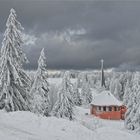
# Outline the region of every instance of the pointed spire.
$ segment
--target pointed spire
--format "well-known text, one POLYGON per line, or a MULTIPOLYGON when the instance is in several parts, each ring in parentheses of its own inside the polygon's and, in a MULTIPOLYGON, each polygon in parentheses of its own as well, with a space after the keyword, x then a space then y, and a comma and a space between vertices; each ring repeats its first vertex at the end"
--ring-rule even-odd
POLYGON ((105 83, 104 70, 104 66, 103 63, 104 65, 104 60, 102 58, 101 60, 101 87, 106 87, 105 83))

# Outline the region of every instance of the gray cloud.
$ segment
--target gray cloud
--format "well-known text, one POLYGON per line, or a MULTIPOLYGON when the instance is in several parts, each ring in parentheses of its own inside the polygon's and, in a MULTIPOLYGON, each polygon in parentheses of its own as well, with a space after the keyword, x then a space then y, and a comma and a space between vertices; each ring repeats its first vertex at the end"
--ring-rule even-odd
MULTIPOLYGON (((2 35, 5 29, 5 23, 9 13, 10 8, 14 8, 17 12, 18 18, 21 23, 25 29, 25 33, 29 35, 26 39, 27 43, 24 45, 24 49, 30 62, 31 63, 26 65, 27 68, 33 69, 37 67, 37 62, 40 52, 43 47, 45 48, 48 61, 48 68, 71 68, 76 69, 95 68, 99 68, 99 62, 101 58, 105 58, 105 64, 107 68, 116 67, 124 63, 131 64, 138 66, 140 65, 140 17, 140 1, 130 2, 125 1, 121 2, 105 1, 65 1, 55 1, 19 0, 21 1, 13 0, 0 1, 0 31, 2 35)), ((0 40, 2 40, 2 36, 0 34, 0 40)))

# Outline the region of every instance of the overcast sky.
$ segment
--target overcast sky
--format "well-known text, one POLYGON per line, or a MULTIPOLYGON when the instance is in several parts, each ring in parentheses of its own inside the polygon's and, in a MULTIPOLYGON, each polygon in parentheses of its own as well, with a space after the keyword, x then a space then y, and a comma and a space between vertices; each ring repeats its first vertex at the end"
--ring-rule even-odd
POLYGON ((37 66, 37 61, 40 54, 40 49, 45 48, 47 59, 48 64, 48 68, 53 69, 73 69, 100 68, 100 59, 104 58, 106 68, 117 67, 123 64, 128 64, 138 66, 140 65, 140 1, 134 2, 123 1, 118 2, 108 1, 64 1, 30 0, 0 0, 0 42, 3 38, 3 33, 5 29, 5 24, 11 8, 15 9, 19 20, 24 28, 25 37, 25 44, 23 48, 30 62, 26 67, 29 69, 35 69, 37 66))

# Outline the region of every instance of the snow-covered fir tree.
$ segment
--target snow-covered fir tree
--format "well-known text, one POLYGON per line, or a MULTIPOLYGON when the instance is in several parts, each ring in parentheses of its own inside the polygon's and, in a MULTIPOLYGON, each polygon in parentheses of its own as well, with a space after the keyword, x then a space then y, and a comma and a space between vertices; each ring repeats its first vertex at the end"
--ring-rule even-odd
MULTIPOLYGON (((133 99, 135 99, 130 96, 128 99, 129 99, 129 102, 127 104, 127 112, 125 114, 125 127, 128 129, 132 129, 133 131, 134 127, 132 124, 132 116, 130 115, 134 115, 134 111, 133 108, 134 110, 133 106, 134 104, 133 103, 133 99), (131 98, 130 99, 130 97, 131 97, 131 98)), ((130 88, 130 90, 131 90, 131 89, 130 88)))
POLYGON ((122 88, 121 84, 120 83, 119 79, 115 79, 114 82, 114 92, 113 93, 115 97, 119 100, 121 100, 122 88))
POLYGON ((119 73, 115 72, 117 73, 113 73, 113 77, 110 83, 110 90, 112 94, 114 94, 115 97, 120 100, 123 101, 123 97, 125 93, 125 91, 127 87, 126 87, 128 83, 127 83, 131 78, 131 73, 129 72, 123 73, 119 73))
POLYGON ((127 82, 129 79, 129 72, 128 72, 121 74, 119 80, 121 87, 121 91, 119 97, 122 102, 124 94, 125 93, 125 89, 127 82))
POLYGON ((111 79, 110 86, 110 90, 113 95, 119 100, 123 100, 122 97, 123 92, 122 91, 122 86, 120 82, 120 74, 118 73, 113 73, 113 78, 111 79))
POLYGON ((74 104, 80 106, 82 104, 82 100, 81 97, 78 86, 78 81, 76 81, 74 85, 73 98, 73 100, 74 104))
POLYGON ((86 74, 85 77, 86 78, 84 78, 81 90, 81 94, 82 104, 87 104, 92 102, 92 94, 89 83, 87 76, 86 74))
POLYGON ((43 115, 48 116, 50 111, 50 106, 49 89, 49 85, 47 81, 47 75, 48 77, 47 68, 46 58, 45 56, 44 49, 42 49, 38 62, 38 67, 35 78, 34 82, 32 86, 31 91, 30 93, 33 99, 31 102, 31 107, 33 112, 38 114, 42 114, 43 115))
POLYGON ((135 73, 133 76, 132 81, 132 86, 133 87, 129 86, 129 90, 127 90, 131 93, 128 94, 128 98, 127 101, 128 99, 127 106, 127 111, 125 115, 125 124, 126 128, 134 130, 135 129, 136 129, 140 128, 140 123, 139 125, 140 120, 139 113, 139 109, 140 105, 139 107, 140 97, 140 77, 139 73, 135 73))
POLYGON ((127 89, 125 91, 123 102, 127 107, 127 112, 125 114, 125 127, 128 129, 134 129, 134 126, 132 126, 132 119, 130 114, 134 113, 132 112, 133 104, 133 98, 134 100, 133 95, 133 88, 132 90, 133 87, 134 75, 133 75, 130 83, 128 80, 126 87, 127 89))
POLYGON ((62 86, 58 92, 58 96, 59 96, 57 101, 53 108, 52 112, 52 116, 53 115, 57 117, 65 118, 69 118, 71 120, 73 119, 74 115, 73 109, 74 105, 72 98, 73 93, 71 92, 73 92, 72 85, 70 82, 70 75, 68 70, 67 72, 65 72, 62 82, 62 86))
POLYGON ((140 113, 139 112, 140 108, 138 107, 140 107, 139 102, 140 104, 140 75, 137 71, 134 76, 134 79, 133 84, 134 84, 132 88, 133 92, 133 96, 132 97, 133 101, 133 105, 130 115, 132 119, 132 125, 133 125, 135 130, 140 129, 140 115, 139 117, 140 113))
POLYGON ((80 88, 81 88, 82 84, 82 82, 83 72, 80 72, 77 77, 77 87, 80 88))
POLYGON ((123 100, 123 104, 127 106, 130 99, 131 99, 132 87, 133 86, 132 79, 132 74, 131 77, 128 78, 125 88, 124 93, 123 100))
POLYGON ((0 65, 0 109, 4 109, 7 111, 26 110, 30 109, 29 108, 28 106, 29 100, 29 91, 31 83, 30 84, 30 79, 23 70, 22 66, 24 62, 28 61, 27 60, 25 55, 22 51, 21 46, 23 42, 22 37, 22 32, 23 28, 19 22, 18 22, 15 10, 11 8, 10 13, 6 25, 6 30, 4 34, 4 38, 2 44, 1 52, 0 65))
MULTIPOLYGON (((134 116, 132 120, 132 125, 133 123, 134 128, 136 131, 136 132, 140 133, 140 102, 138 102, 135 108, 137 109, 135 114, 134 115, 134 116)), ((140 97, 139 98, 140 100, 140 97)))

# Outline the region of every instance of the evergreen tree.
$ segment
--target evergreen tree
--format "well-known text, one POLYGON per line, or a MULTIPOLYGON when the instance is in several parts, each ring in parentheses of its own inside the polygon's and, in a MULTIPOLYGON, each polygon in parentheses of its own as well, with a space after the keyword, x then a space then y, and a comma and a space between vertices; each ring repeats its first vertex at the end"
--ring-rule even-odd
MULTIPOLYGON (((138 102, 135 108, 136 108, 136 113, 135 113, 133 118, 132 119, 132 123, 134 127, 135 130, 140 133, 140 102, 138 102)), ((139 99, 140 99, 140 98, 139 97, 139 99)))
POLYGON ((30 109, 29 108, 28 106, 29 100, 29 94, 28 94, 30 87, 31 83, 30 79, 23 70, 22 67, 23 63, 26 62, 27 62, 27 60, 24 53, 22 51, 21 46, 23 42, 22 39, 22 31, 23 29, 21 25, 17 20, 17 18, 16 13, 14 9, 11 9, 10 14, 7 21, 6 26, 6 30, 4 34, 4 38, 2 44, 1 52, 0 65, 0 109, 4 109, 7 111, 26 110, 30 109))
POLYGON ((76 81, 74 86, 73 99, 74 104, 79 106, 83 103, 82 102, 80 94, 78 87, 78 82, 76 81))
POLYGON ((31 95, 33 98, 33 100, 31 102, 31 107, 33 112, 39 114, 41 114, 47 116, 49 115, 50 107, 50 101, 48 91, 49 93, 49 85, 47 81, 47 75, 48 77, 47 69, 46 58, 44 53, 44 49, 42 49, 38 62, 38 67, 35 78, 33 85, 31 89, 31 95))
POLYGON ((120 99, 122 91, 120 90, 122 89, 119 79, 116 79, 114 82, 115 87, 114 92, 115 93, 113 93, 115 97, 119 100, 121 100, 121 97, 120 99))
POLYGON ((63 118, 69 118, 71 121, 73 118, 73 114, 74 116, 73 110, 74 104, 72 100, 72 93, 73 95, 72 84, 70 82, 70 76, 68 71, 66 72, 65 72, 62 83, 62 87, 60 89, 58 93, 59 96, 57 101, 53 108, 52 113, 52 115, 63 118))
POLYGON ((124 85, 122 81, 121 82, 122 77, 121 79, 122 76, 120 74, 116 73, 112 75, 114 76, 113 77, 110 83, 110 90, 113 95, 119 100, 123 100, 123 93, 124 95, 122 88, 123 90, 123 86, 121 85, 124 85))
POLYGON ((125 115, 125 124, 126 128, 131 129, 133 130, 138 128, 139 127, 140 129, 139 120, 140 122, 139 117, 140 119, 139 114, 139 110, 140 94, 140 75, 137 73, 136 72, 133 76, 132 81, 132 86, 128 87, 131 89, 129 89, 131 94, 128 94, 128 97, 127 101, 128 99, 127 107, 127 111, 125 115))
POLYGON ((127 106, 130 100, 131 100, 132 86, 133 86, 132 79, 132 75, 129 80, 128 78, 126 85, 123 98, 123 104, 127 106))
POLYGON ((78 74, 77 81, 77 87, 80 88, 82 87, 85 81, 85 76, 86 78, 87 74, 86 72, 81 72, 78 74))
POLYGON ((92 95, 89 83, 87 76, 88 75, 85 75, 85 79, 83 81, 81 92, 82 104, 87 104, 92 102, 92 95))
POLYGON ((140 105, 139 106, 140 102, 140 74, 139 73, 135 73, 134 78, 133 84, 134 84, 132 88, 133 92, 133 97, 132 95, 133 102, 133 106, 132 107, 130 116, 132 121, 132 126, 134 126, 135 131, 136 129, 140 129, 140 111, 139 113, 140 107, 139 109, 140 105))

